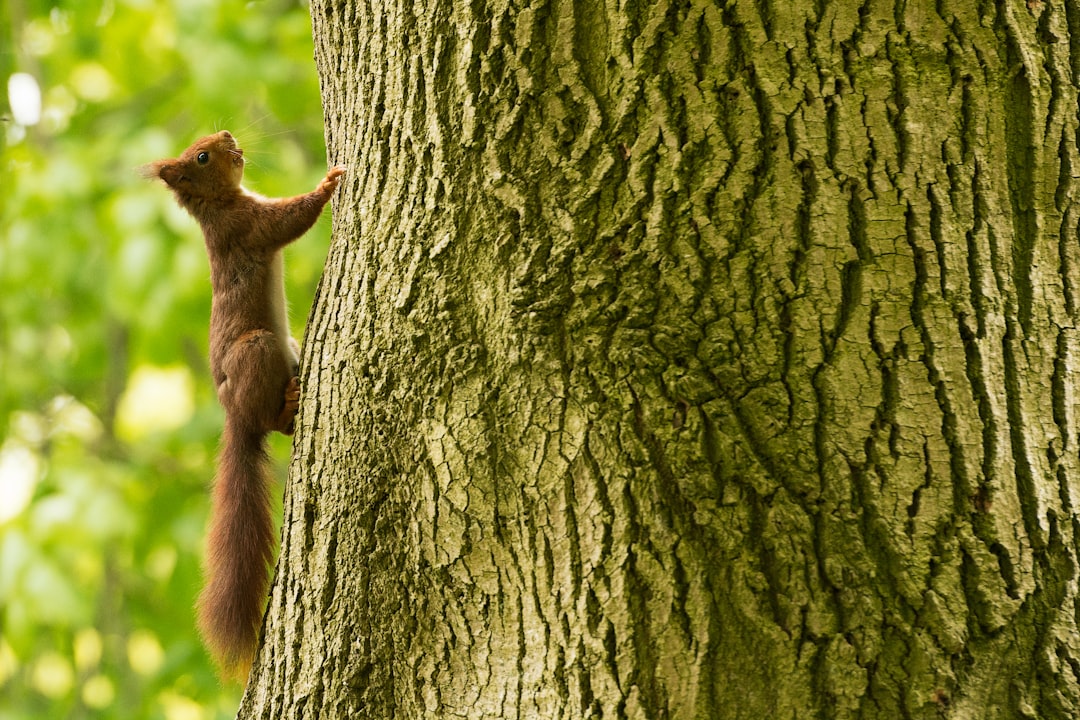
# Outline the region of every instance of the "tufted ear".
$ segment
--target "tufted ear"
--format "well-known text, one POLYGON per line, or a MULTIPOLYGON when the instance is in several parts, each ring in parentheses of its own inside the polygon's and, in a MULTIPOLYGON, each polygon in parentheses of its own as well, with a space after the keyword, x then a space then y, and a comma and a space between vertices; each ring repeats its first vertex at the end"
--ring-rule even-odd
POLYGON ((173 188, 182 177, 181 165, 176 160, 166 159, 152 162, 144 165, 139 168, 139 173, 144 177, 148 179, 157 179, 159 178, 173 188))

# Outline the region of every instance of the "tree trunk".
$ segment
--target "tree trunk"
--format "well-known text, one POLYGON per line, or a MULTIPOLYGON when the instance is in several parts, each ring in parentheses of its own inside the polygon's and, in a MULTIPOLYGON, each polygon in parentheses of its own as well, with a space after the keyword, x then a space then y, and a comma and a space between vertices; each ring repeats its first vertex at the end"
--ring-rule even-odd
POLYGON ((286 494, 284 537, 261 650, 241 711, 241 718, 1074 718, 1080 713, 1077 567, 1080 460, 1077 201, 1080 10, 1063 0, 620 2, 314 2, 311 6, 332 161, 350 168, 334 208, 334 241, 307 333, 302 380, 305 391, 286 494))

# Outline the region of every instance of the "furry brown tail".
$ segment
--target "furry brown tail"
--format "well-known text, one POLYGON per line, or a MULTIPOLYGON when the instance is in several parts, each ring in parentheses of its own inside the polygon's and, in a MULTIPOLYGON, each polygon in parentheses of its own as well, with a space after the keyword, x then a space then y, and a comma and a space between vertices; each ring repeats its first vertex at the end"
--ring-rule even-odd
POLYGON ((269 498, 270 479, 264 434, 243 432, 226 418, 225 426, 212 498, 211 515, 207 538, 206 581, 198 602, 199 625, 204 641, 224 675, 242 680, 248 672, 254 657, 269 583, 269 565, 272 559, 274 538, 269 498))

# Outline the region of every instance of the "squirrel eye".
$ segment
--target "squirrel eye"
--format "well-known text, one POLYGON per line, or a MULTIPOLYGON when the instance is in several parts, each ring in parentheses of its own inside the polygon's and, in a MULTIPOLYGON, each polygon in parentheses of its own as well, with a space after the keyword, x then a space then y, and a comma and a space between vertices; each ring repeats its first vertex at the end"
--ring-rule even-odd
POLYGON ((197 154, 197 162, 201 165, 205 165, 209 160, 209 152, 204 151, 197 154))

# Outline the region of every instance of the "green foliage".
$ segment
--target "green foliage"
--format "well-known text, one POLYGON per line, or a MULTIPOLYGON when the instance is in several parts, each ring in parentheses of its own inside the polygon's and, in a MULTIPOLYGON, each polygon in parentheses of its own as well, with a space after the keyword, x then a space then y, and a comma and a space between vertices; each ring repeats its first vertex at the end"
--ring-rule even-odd
MULTIPOLYGON (((306 5, 290 2, 123 0, 6 0, 0 7, 0 116, 0 423, 0 718, 160 718, 182 720, 234 716, 240 688, 220 686, 195 632, 192 607, 200 582, 201 543, 221 418, 207 370, 208 270, 198 227, 175 206, 166 189, 137 176, 138 165, 178 153, 195 138, 223 127, 234 131, 249 159, 245 184, 267 195, 290 195, 312 188, 325 171, 321 112, 306 5), (41 121, 24 128, 6 96, 12 73, 28 73, 41 88, 41 121)), ((326 251, 326 219, 290 250, 287 266, 294 330, 299 336, 326 251)), ((283 461, 289 443, 276 442, 276 456, 283 461)))

